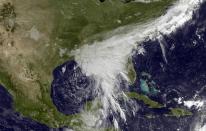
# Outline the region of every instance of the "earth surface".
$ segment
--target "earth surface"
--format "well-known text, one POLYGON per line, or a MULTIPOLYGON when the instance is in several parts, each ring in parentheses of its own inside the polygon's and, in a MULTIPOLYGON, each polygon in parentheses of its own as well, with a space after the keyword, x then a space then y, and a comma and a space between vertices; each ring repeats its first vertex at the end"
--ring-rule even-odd
MULTIPOLYGON (((123 75, 117 76, 119 88, 123 92, 125 96, 115 97, 125 113, 126 121, 121 118, 121 114, 108 108, 109 112, 99 125, 97 120, 93 126, 93 122, 95 118, 89 116, 98 116, 104 107, 100 97, 103 94, 101 88, 97 89, 98 82, 95 75, 88 76, 75 58, 73 52, 86 45, 91 45, 97 41, 103 41, 109 37, 120 33, 124 35, 137 25, 146 24, 164 15, 170 7, 175 6, 176 0, 109 0, 26 0, 0 0, 0 114, 0 131, 28 131, 32 130, 37 131, 57 130, 92 131, 113 131, 117 130, 130 131, 206 131, 205 103, 206 97, 206 8, 206 2, 202 2, 198 9, 193 12, 192 18, 172 33, 168 34, 162 34, 162 39, 146 39, 139 44, 136 44, 137 48, 132 51, 131 56, 127 63, 128 71, 127 75, 128 79, 124 79, 123 75)), ((102 69, 106 72, 106 66, 102 65, 102 69)), ((105 58, 115 56, 104 56, 105 58)))

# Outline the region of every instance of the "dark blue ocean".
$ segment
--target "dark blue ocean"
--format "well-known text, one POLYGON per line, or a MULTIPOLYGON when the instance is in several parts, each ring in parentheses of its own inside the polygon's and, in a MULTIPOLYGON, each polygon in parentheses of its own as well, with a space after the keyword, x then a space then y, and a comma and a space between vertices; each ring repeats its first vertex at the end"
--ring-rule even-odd
MULTIPOLYGON (((133 63, 137 74, 141 74, 137 78, 135 82, 131 85, 129 90, 141 93, 145 93, 151 99, 157 101, 165 106, 165 108, 157 109, 153 109, 149 108, 140 102, 136 101, 141 107, 135 116, 127 115, 127 123, 120 123, 121 129, 125 131, 178 131, 188 131, 193 130, 195 125, 201 115, 201 112, 194 108, 189 109, 193 114, 192 116, 178 117, 167 117, 163 114, 167 114, 170 108, 181 107, 185 107, 177 102, 176 99, 181 98, 184 100, 190 100, 197 96, 200 99, 206 99, 206 3, 204 3, 198 11, 194 13, 193 19, 189 21, 181 28, 167 36, 163 36, 163 40, 148 40, 142 43, 142 45, 146 51, 145 56, 137 53, 133 57, 133 63), (158 92, 153 93, 143 92, 140 86, 141 80, 147 79, 148 76, 143 74, 149 74, 149 81, 152 81, 150 86, 154 87, 158 92), (160 41, 164 45, 166 52, 166 61, 163 57, 160 41), (156 118, 147 118, 143 116, 146 114, 153 114, 156 118)), ((87 77, 83 74, 75 61, 68 61, 54 69, 53 74, 54 79, 51 86, 52 89, 51 96, 52 101, 59 111, 65 114, 74 114, 80 112, 85 102, 95 98, 96 94, 92 89, 92 83, 94 83, 92 79, 87 77), (62 67, 67 67, 66 73, 62 73, 62 67)), ((0 131, 25 131, 29 130, 40 131, 46 131, 51 129, 48 126, 44 125, 23 116, 14 109, 12 96, 6 91, 4 87, 0 86, 0 131)), ((202 124, 206 124, 206 117, 202 124)), ((64 130, 62 129, 56 129, 54 130, 64 130)))

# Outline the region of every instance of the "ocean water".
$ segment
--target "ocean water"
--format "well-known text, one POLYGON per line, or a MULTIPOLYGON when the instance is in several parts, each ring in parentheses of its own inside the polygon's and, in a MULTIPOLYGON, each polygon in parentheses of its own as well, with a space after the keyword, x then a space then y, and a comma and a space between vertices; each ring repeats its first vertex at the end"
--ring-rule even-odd
MULTIPOLYGON (((79 113, 82 109, 85 101, 90 101, 100 97, 103 104, 102 112, 104 115, 100 117, 103 122, 107 121, 123 131, 204 131, 206 122, 204 104, 197 108, 195 105, 189 108, 184 106, 184 102, 191 101, 204 101, 206 98, 206 80, 206 27, 206 3, 204 2, 198 9, 193 12, 200 1, 196 0, 180 0, 179 6, 173 7, 173 11, 169 12, 168 16, 166 15, 156 21, 131 32, 125 36, 121 34, 103 42, 102 44, 97 42, 92 45, 86 45, 78 50, 74 51, 76 56, 75 61, 69 61, 57 67, 53 72, 54 80, 52 84, 52 92, 51 97, 58 110, 65 114, 72 114, 79 113), (145 72, 151 75, 151 79, 156 83, 156 89, 160 91, 154 95, 149 95, 150 98, 167 106, 166 108, 156 109, 151 109, 135 100, 132 104, 139 106, 137 110, 131 114, 130 108, 125 108, 124 101, 122 104, 118 99, 118 94, 124 95, 124 90, 141 91, 139 83, 140 79, 138 77, 134 83, 128 87, 124 85, 121 81, 117 81, 116 77, 120 74, 125 74, 125 66, 127 63, 125 59, 132 57, 133 62, 137 75, 145 72), (193 115, 191 116, 177 118, 175 117, 166 117, 164 112, 168 112, 168 108, 177 106, 186 108, 192 111, 193 115), (147 118, 143 116, 146 114, 153 114, 156 118, 147 118), (140 47, 144 49, 143 54, 134 49, 140 47), (136 34, 137 31, 142 31, 142 29, 154 27, 150 30, 143 30, 143 32, 136 34), (157 25, 153 23, 166 23, 165 25, 157 25), (145 37, 146 33, 149 37, 145 37), (95 50, 95 56, 93 48, 95 50), (156 33, 151 33, 157 31, 156 33)), ((12 96, 0 85, 0 129, 5 131, 10 130, 51 130, 47 126, 24 117, 14 111, 12 104, 12 96)), ((101 123, 93 126, 101 126, 105 124, 101 123)), ((124 78, 122 82, 127 82, 124 78)), ((63 128, 58 130, 64 130, 63 128)))

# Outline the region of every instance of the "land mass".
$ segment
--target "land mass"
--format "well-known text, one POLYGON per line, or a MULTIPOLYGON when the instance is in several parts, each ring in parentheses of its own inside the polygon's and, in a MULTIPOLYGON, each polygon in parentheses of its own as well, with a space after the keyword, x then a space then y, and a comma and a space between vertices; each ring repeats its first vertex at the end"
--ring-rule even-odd
MULTIPOLYGON (((133 24, 142 23, 157 17, 163 14, 169 6, 171 6, 174 0, 163 0, 150 3, 141 3, 135 2, 123 3, 119 0, 113 0, 101 2, 97 0, 27 0, 1 0, 0 5, 0 83, 12 94, 16 111, 17 111, 26 116, 52 127, 60 127, 65 126, 78 127, 80 122, 78 115, 69 115, 67 116, 57 111, 56 107, 54 106, 50 97, 50 91, 52 79, 52 72, 55 67, 66 61, 73 59, 69 52, 85 44, 94 40, 102 40, 101 36, 107 32, 111 31, 120 27, 133 24), (78 121, 74 121, 75 118, 78 121)), ((135 76, 133 71, 130 76, 135 76)))

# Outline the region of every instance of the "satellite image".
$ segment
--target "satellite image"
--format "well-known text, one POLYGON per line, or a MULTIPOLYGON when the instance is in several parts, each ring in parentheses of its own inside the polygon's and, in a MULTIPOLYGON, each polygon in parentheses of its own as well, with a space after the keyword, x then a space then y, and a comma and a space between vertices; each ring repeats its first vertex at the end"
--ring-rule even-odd
POLYGON ((206 131, 206 0, 0 0, 0 131, 206 131))

